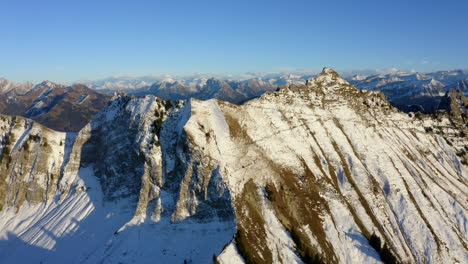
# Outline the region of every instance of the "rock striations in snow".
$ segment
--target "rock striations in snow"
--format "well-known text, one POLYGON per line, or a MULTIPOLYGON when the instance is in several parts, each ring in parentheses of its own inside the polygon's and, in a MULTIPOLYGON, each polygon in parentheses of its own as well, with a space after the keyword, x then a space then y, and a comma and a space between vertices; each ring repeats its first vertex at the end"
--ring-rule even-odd
POLYGON ((322 73, 301 85, 282 86, 275 92, 268 92, 239 106, 217 100, 164 101, 152 96, 135 99, 120 93, 78 133, 62 133, 53 131, 24 118, 0 116, 1 157, 0 180, 0 262, 89 263, 208 263, 214 260, 220 263, 299 263, 317 261, 328 263, 375 263, 393 260, 424 263, 468 263, 467 179, 468 169, 457 148, 468 148, 466 136, 460 137, 464 129, 454 126, 444 114, 436 120, 426 115, 407 115, 392 107, 381 92, 358 90, 331 69, 325 68, 322 73), (441 134, 428 128, 442 125, 448 134, 441 134))

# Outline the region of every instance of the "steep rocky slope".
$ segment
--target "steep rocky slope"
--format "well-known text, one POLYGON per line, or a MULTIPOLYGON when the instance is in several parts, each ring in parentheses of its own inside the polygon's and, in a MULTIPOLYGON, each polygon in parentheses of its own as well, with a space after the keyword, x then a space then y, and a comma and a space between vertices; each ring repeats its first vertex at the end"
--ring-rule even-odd
MULTIPOLYGON (((26 119, 3 116, 1 120, 2 151, 0 233, 0 261, 8 263, 20 261, 111 263, 193 262, 207 263, 213 260, 223 263, 300 263, 304 262, 349 263, 368 263, 397 260, 405 262, 464 263, 468 261, 467 246, 467 165, 462 163, 449 139, 426 128, 440 121, 455 135, 459 131, 444 114, 436 121, 428 115, 406 115, 392 107, 380 91, 360 91, 326 67, 321 74, 302 85, 285 86, 239 106, 216 100, 200 101, 195 99, 173 103, 150 96, 133 99, 121 94, 115 95, 112 102, 77 134, 54 132, 26 119)), ((466 137, 461 137, 456 143, 464 147, 468 144, 466 137)))
POLYGON ((468 125, 467 111, 468 99, 461 90, 453 89, 446 93, 446 95, 442 98, 438 107, 438 111, 427 116, 421 115, 418 113, 414 115, 421 120, 425 127, 426 131, 441 135, 447 142, 449 144, 455 148, 456 154, 464 165, 468 164, 468 147, 467 143, 468 125), (428 120, 430 116, 430 121, 428 120))

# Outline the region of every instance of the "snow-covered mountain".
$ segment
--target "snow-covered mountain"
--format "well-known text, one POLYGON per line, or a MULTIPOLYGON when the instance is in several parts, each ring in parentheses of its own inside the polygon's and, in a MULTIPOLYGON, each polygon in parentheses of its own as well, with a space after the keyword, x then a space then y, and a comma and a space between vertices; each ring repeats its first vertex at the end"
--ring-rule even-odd
POLYGON ((440 113, 436 116, 406 114, 392 107, 381 92, 358 90, 330 68, 325 68, 322 73, 304 83, 286 86, 239 105, 217 100, 164 101, 151 95, 140 98, 132 98, 120 93, 78 133, 64 133, 53 131, 28 119, 0 116, 1 155, 0 183, 0 263, 36 262, 51 263, 208 263, 215 261, 222 263, 377 263, 381 262, 468 263, 467 179, 468 171, 464 149, 468 149, 466 125, 451 121, 448 114, 440 113))
POLYGON ((207 80, 211 78, 223 81, 237 82, 257 79, 267 81, 276 85, 285 85, 297 82, 304 82, 307 76, 312 76, 312 73, 303 73, 299 74, 285 73, 246 73, 238 75, 230 74, 200 74, 180 75, 160 74, 148 76, 135 77, 127 76, 119 76, 98 80, 80 80, 79 83, 83 83, 91 88, 104 92, 109 92, 111 93, 118 90, 125 90, 128 94, 133 90, 137 90, 148 87, 159 82, 170 83, 179 82, 192 88, 203 87, 207 80))
MULTIPOLYGON (((99 81, 87 81, 86 84, 102 92, 112 93, 117 90, 124 90, 128 93, 140 96, 151 94, 167 100, 176 100, 194 98, 205 100, 215 98, 234 103, 242 102, 254 98, 267 91, 273 91, 280 85, 303 84, 315 74, 311 73, 282 73, 270 74, 250 73, 243 75, 215 75, 197 74, 184 76, 170 75, 157 75, 150 77, 137 77, 133 78, 123 77, 111 78, 99 81)), ((427 113, 436 111, 442 96, 452 89, 459 89, 468 95, 468 74, 460 70, 431 72, 432 73, 410 73, 396 70, 391 73, 367 75, 355 75, 347 78, 351 83, 361 89, 368 90, 379 90, 383 92, 394 106, 406 112, 417 110, 427 113)))
POLYGON ((428 113, 438 110, 438 106, 441 99, 444 95, 452 89, 458 89, 467 96, 468 90, 467 86, 468 78, 468 74, 460 70, 452 71, 441 71, 429 73, 410 73, 400 72, 392 74, 383 75, 357 76, 350 78, 350 82, 361 89, 372 90, 380 90, 386 95, 393 105, 406 112, 416 109, 423 112, 428 113))
POLYGON ((85 84, 98 91, 112 94, 114 91, 123 90, 130 94, 141 96, 152 94, 167 100, 183 100, 194 98, 205 100, 215 98, 234 103, 240 103, 258 96, 267 91, 274 91, 279 85, 302 84, 313 74, 302 74, 280 73, 275 74, 257 73, 248 73, 240 75, 220 74, 164 75, 158 75, 138 77, 115 77, 102 80, 92 81, 81 81, 85 84))
POLYGON ((18 83, 12 82, 4 78, 0 78, 0 95, 3 94, 7 93, 13 90, 15 90, 19 93, 23 93, 27 91, 32 88, 35 85, 29 82, 22 83, 18 83))
POLYGON ((13 83, 4 79, 0 79, 0 114, 15 115, 30 118, 53 129, 61 131, 78 131, 90 121, 94 114, 102 109, 112 96, 99 93, 92 89, 80 84, 69 86, 58 84, 48 81, 44 81, 36 85, 29 83, 13 83))
POLYGON ((279 85, 257 79, 253 79, 241 81, 228 80, 224 80, 213 78, 208 78, 195 83, 188 83, 184 81, 160 81, 146 88, 131 90, 125 90, 130 94, 139 96, 154 95, 166 100, 186 100, 192 98, 196 98, 202 100, 214 99, 214 98, 234 103, 240 103, 253 98, 257 97, 267 91, 274 91, 279 85))
POLYGON ((466 81, 468 77, 468 74, 460 70, 455 70, 451 71, 440 71, 428 73, 413 73, 401 72, 383 75, 357 76, 350 77, 350 82, 358 86, 358 88, 369 90, 400 90, 400 94, 396 94, 391 97, 397 98, 397 96, 419 95, 417 96, 427 95, 434 96, 443 95, 444 91, 455 88, 459 82, 466 81))

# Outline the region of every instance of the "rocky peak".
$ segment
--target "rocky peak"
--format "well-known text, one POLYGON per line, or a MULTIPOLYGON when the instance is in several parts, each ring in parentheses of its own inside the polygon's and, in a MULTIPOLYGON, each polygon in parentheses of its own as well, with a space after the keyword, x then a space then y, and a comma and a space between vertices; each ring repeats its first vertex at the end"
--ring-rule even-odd
POLYGON ((115 91, 112 98, 111 97, 111 101, 114 101, 120 98, 128 97, 127 93, 123 90, 117 90, 119 91, 115 91))
POLYGON ((28 90, 35 85, 31 84, 33 83, 27 82, 21 83, 17 83, 1 77, 0 80, 0 94, 4 94, 9 92, 15 90, 20 93, 23 93, 28 90))
MULTIPOLYGON (((51 208, 27 206, 19 208, 17 214, 1 211, 0 231, 21 240, 25 250, 19 248, 14 251, 16 257, 32 247, 74 248, 63 256, 78 262, 142 262, 138 256, 173 264, 188 259, 196 263, 207 263, 229 243, 219 258, 222 262, 233 259, 228 251, 231 247, 239 256, 257 263, 279 263, 279 255, 285 263, 306 262, 312 253, 319 259, 332 262, 351 259, 364 263, 377 261, 384 256, 390 255, 404 262, 450 263, 466 262, 464 228, 457 220, 466 218, 466 203, 462 186, 466 186, 466 169, 448 143, 439 135, 427 132, 420 119, 413 120, 404 113, 389 112, 387 116, 362 115, 360 109, 383 107, 375 98, 380 92, 358 90, 345 81, 333 70, 328 68, 304 85, 295 85, 301 90, 286 89, 284 93, 269 93, 259 99, 239 106, 214 100, 190 100, 185 106, 178 108, 153 96, 131 98, 121 93, 84 128, 69 145, 66 141, 68 134, 38 129, 0 119, 0 134, 10 133, 7 154, 0 162, 0 197, 5 194, 6 208, 19 205, 16 200, 31 201, 31 205, 44 203, 51 208), (77 248, 73 246, 84 239, 95 239, 95 243, 77 248), (200 239, 200 243, 179 243, 195 236, 200 239), (380 240, 387 253, 383 254, 380 245, 374 246, 374 239, 380 240), (31 134, 28 146, 19 148, 23 142, 31 134), (37 158, 27 158, 37 152, 37 158)), ((36 260, 45 256, 42 252, 28 251, 36 260)), ((0 260, 11 256, 0 251, 0 260)))
POLYGON ((321 75, 331 74, 334 75, 338 75, 338 73, 334 70, 333 69, 328 67, 324 67, 321 73, 321 75))
POLYGON ((66 86, 59 84, 55 83, 48 80, 44 80, 44 81, 38 84, 31 89, 34 90, 35 90, 43 88, 55 89, 56 88, 63 88, 66 86))
POLYGON ((274 101, 283 104, 288 104, 293 100, 298 100, 309 105, 326 108, 331 107, 335 107, 339 105, 346 105, 358 110, 362 113, 385 114, 392 111, 393 109, 383 93, 379 91, 372 91, 360 90, 352 85, 331 68, 324 68, 322 72, 316 76, 308 80, 305 85, 299 84, 294 84, 287 86, 279 86, 275 93, 267 93, 260 98, 269 101, 274 101))
POLYGON ((450 89, 452 90, 446 92, 444 97, 441 99, 438 110, 444 110, 451 113, 454 111, 462 113, 466 113, 465 105, 468 101, 461 90, 457 89, 450 89))
POLYGON ((336 90, 345 87, 351 86, 348 81, 347 81, 342 77, 334 70, 330 68, 326 67, 325 67, 320 74, 308 80, 307 81, 306 85, 310 88, 318 88, 330 91, 336 90))
POLYGON ((0 78, 0 93, 5 92, 11 89, 13 85, 13 83, 8 80, 4 78, 0 78))
POLYGON ((436 80, 433 78, 432 78, 429 84, 430 85, 435 86, 439 86, 443 87, 444 86, 441 82, 436 80))
POLYGON ((356 91, 358 90, 342 77, 334 70, 325 66, 320 74, 314 77, 307 80, 305 86, 301 85, 293 85, 288 88, 295 91, 304 89, 299 89, 297 88, 302 87, 307 90, 312 91, 323 93, 331 95, 339 92, 351 90, 356 91))

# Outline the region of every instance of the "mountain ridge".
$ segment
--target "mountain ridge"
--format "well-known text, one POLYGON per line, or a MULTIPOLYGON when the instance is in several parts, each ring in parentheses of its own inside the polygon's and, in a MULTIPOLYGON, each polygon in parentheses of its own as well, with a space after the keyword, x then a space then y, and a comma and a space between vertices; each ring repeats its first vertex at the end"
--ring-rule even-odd
POLYGON ((25 116, 56 130, 65 131, 78 131, 91 119, 93 115, 102 109, 110 98, 110 95, 101 94, 81 84, 76 84, 69 86, 59 84, 48 81, 44 81, 36 85, 28 84, 29 88, 24 89, 24 85, 9 85, 9 89, 2 89, 3 93, 0 94, 0 113, 10 115, 25 116))
POLYGON ((361 91, 335 73, 326 69, 321 74, 302 85, 285 86, 239 105, 214 99, 167 102, 153 96, 133 98, 120 93, 75 136, 38 127, 29 130, 28 119, 3 116, 1 182, 16 182, 18 187, 6 192, 7 200, 0 213, 0 236, 11 238, 0 251, 0 259, 9 260, 13 258, 57 262, 69 260, 77 262, 150 262, 156 259, 168 262, 209 262, 214 258, 223 263, 244 262, 301 263, 311 259, 344 263, 352 261, 381 263, 383 249, 372 247, 371 238, 378 237, 387 251, 402 262, 466 262, 466 200, 468 170, 456 153, 456 144, 467 145, 466 138, 455 136, 459 129, 450 123, 446 115, 439 116, 440 122, 427 115, 408 115, 394 108, 380 91, 361 91), (95 237, 93 244, 76 247, 76 240, 95 237), (445 134, 430 132, 425 127, 444 125, 445 134), (33 245, 44 250, 29 250, 30 255, 19 254, 33 245), (184 243, 196 233, 200 243, 184 243), (29 196, 28 190, 41 189, 38 196, 29 196), (31 156, 38 155, 41 166, 36 166, 31 156), (43 155, 48 147, 58 155, 43 155), (27 150, 24 146, 31 135, 27 150), (448 144, 454 138, 460 142, 448 144))
MULTIPOLYGON (((276 90, 276 86, 296 84, 303 84, 316 74, 301 73, 303 74, 256 74, 237 77, 212 77, 204 75, 164 77, 157 81, 151 86, 129 88, 125 89, 128 93, 143 96, 147 94, 153 94, 162 98, 175 100, 186 99, 193 97, 205 100, 213 97, 234 103, 240 103, 257 96, 264 92, 276 90), (223 93, 217 93, 217 88, 207 85, 206 81, 211 78, 228 85, 227 91, 223 93), (160 85, 178 87, 172 91, 166 89, 158 89, 160 85)), ((400 72, 385 74, 350 76, 345 78, 362 90, 382 90, 393 105, 406 112, 418 106, 421 111, 425 113, 435 112, 439 102, 446 92, 452 89, 461 89, 467 95, 466 84, 467 74, 460 70, 423 73, 400 72)), ((112 82, 106 82, 106 92, 112 92, 112 82)), ((89 82, 89 86, 99 89, 100 82, 89 82)), ((121 88, 120 80, 116 79, 116 88, 121 88)), ((125 84, 128 80, 122 80, 125 84)))

